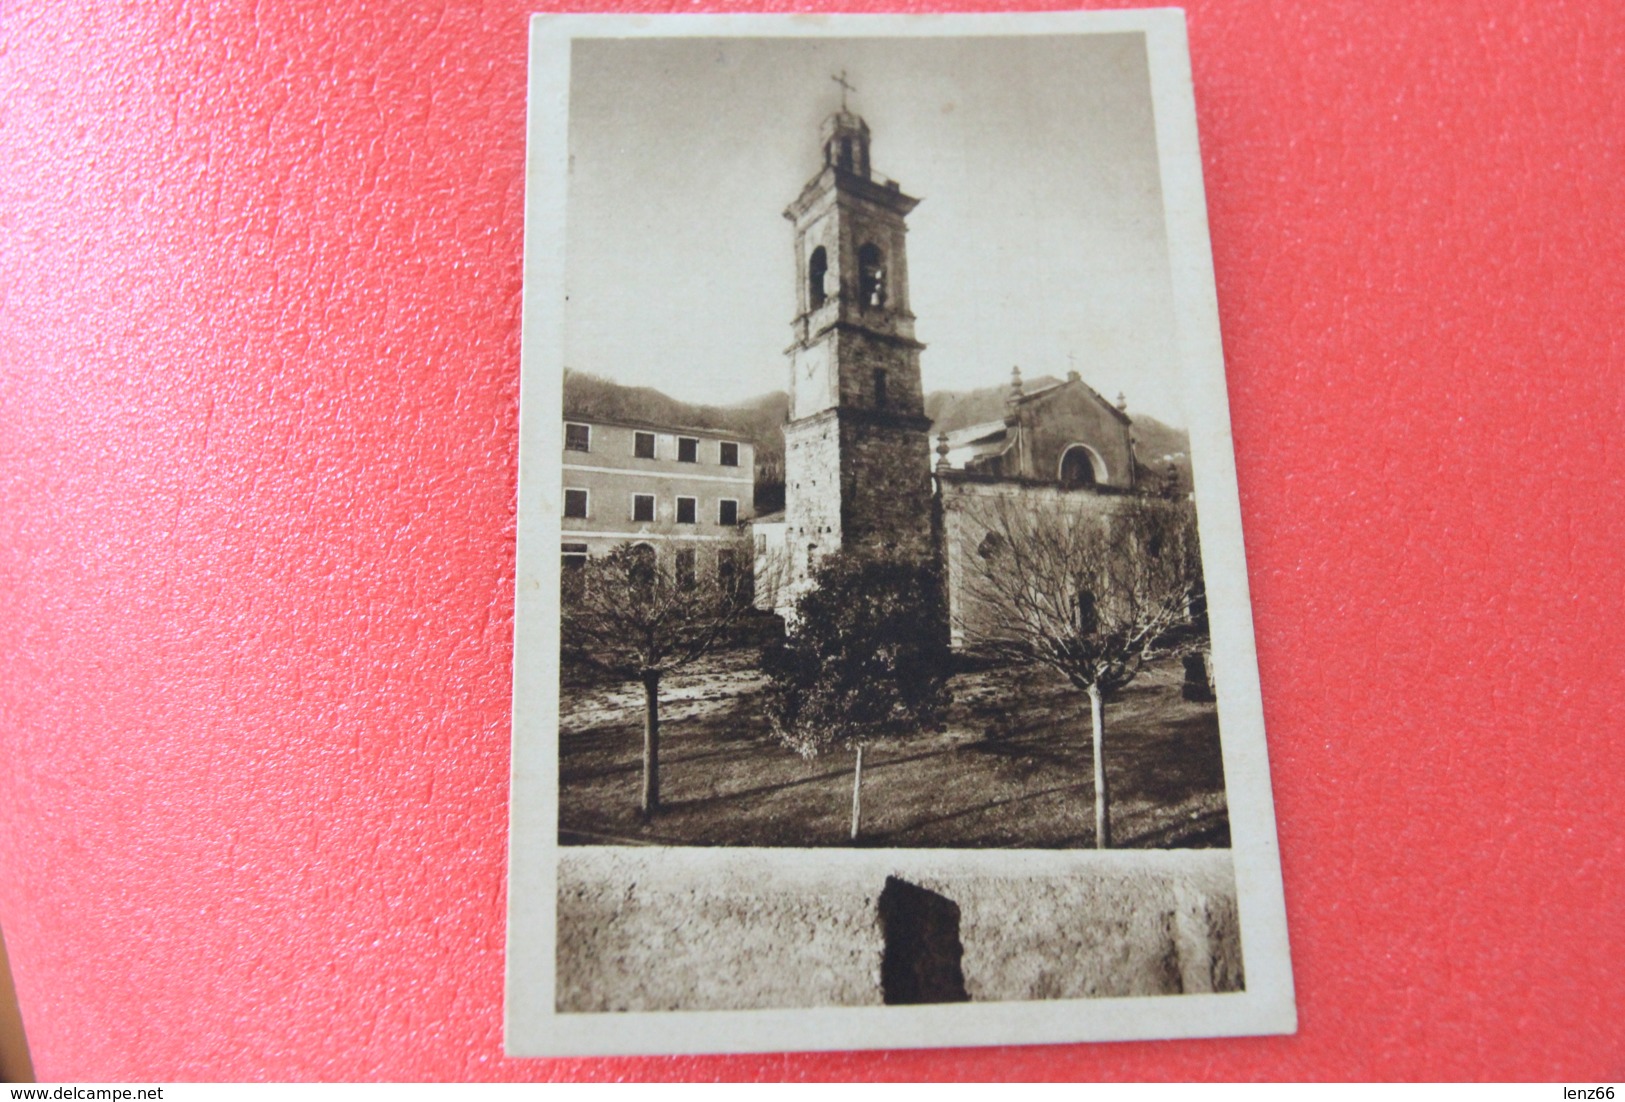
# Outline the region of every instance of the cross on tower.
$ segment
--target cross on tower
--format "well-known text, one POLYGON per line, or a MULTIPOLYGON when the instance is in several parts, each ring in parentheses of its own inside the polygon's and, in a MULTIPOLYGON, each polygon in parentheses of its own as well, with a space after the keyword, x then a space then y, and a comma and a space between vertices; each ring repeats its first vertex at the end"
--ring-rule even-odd
POLYGON ((832 75, 830 79, 842 86, 842 98, 841 111, 847 112, 847 93, 858 90, 848 83, 846 70, 844 68, 838 76, 832 75))

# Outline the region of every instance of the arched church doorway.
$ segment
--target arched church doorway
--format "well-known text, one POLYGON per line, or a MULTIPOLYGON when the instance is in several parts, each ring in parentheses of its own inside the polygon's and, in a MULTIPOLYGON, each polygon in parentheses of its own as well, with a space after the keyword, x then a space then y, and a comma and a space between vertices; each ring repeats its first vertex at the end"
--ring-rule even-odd
POLYGON ((1059 481, 1064 489, 1094 488, 1105 479, 1104 464, 1093 450, 1082 444, 1073 444, 1067 448, 1062 457, 1059 472, 1059 481))

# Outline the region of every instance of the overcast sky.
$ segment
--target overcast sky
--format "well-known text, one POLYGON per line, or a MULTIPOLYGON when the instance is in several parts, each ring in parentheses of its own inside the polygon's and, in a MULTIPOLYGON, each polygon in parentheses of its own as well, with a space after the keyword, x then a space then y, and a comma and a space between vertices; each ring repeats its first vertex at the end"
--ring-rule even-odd
POLYGON ((786 387, 796 277, 791 226, 781 214, 820 165, 819 126, 841 99, 831 75, 844 69, 856 90, 848 102, 872 128, 872 166, 924 201, 909 217, 909 273, 926 389, 965 389, 1005 383, 1014 364, 1030 377, 1076 369, 1108 398, 1124 390, 1131 410, 1186 425, 1177 395, 1173 309, 1144 42, 1140 34, 1028 37, 819 39, 771 38, 576 40, 572 57, 567 253, 566 364, 622 382, 654 386, 684 400, 725 404, 786 387))

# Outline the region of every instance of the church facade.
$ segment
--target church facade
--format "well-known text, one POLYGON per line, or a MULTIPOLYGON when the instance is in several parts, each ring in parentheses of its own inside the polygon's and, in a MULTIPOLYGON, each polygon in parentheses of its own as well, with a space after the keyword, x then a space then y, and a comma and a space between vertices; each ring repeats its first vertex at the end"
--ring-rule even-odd
POLYGON ((955 642, 968 615, 962 580, 964 559, 984 536, 976 520, 994 499, 1063 508, 1078 514, 1109 512, 1113 497, 1134 491, 1138 472, 1129 417, 1071 372, 1066 379, 1025 390, 1015 370, 1002 419, 932 436, 921 380, 921 352, 909 299, 905 220, 920 202, 871 168, 871 135, 866 121, 842 107, 821 128, 822 165, 783 214, 794 228, 797 304, 788 356, 790 410, 785 428, 785 510, 756 521, 757 604, 787 615, 823 556, 838 550, 879 551, 937 562, 943 572, 955 642))

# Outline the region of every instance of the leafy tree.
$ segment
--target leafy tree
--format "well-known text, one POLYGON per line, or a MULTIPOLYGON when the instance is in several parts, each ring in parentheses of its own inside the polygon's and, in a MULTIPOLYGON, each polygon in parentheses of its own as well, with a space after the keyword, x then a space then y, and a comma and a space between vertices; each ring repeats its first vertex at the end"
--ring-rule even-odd
POLYGON ((672 545, 658 552, 648 543, 626 545, 566 571, 561 590, 561 648, 565 658, 592 666, 616 678, 638 681, 644 689, 645 708, 640 808, 645 819, 659 808, 659 694, 662 677, 730 643, 735 628, 752 607, 752 551, 749 539, 743 536, 714 550, 672 545))
POLYGON ((972 526, 963 543, 964 580, 954 620, 968 644, 1010 660, 1047 665, 1090 696, 1096 847, 1110 847, 1109 795, 1104 764, 1106 702, 1138 676, 1147 661, 1158 654, 1194 649, 1205 644, 1205 630, 1191 615, 1201 599, 1202 580, 1194 511, 1189 501, 1068 495, 1043 504, 990 496, 967 514, 972 526))
POLYGON ((946 684, 951 670, 941 585, 936 570, 915 560, 873 553, 839 552, 823 558, 795 602, 784 642, 764 653, 763 665, 770 678, 767 713, 782 744, 809 759, 838 746, 855 752, 851 837, 855 841, 860 830, 863 753, 866 744, 878 738, 904 734, 940 724, 952 697, 946 684))

